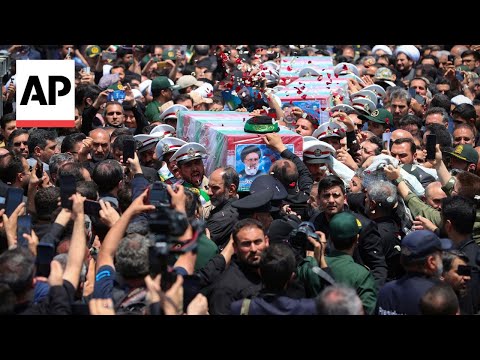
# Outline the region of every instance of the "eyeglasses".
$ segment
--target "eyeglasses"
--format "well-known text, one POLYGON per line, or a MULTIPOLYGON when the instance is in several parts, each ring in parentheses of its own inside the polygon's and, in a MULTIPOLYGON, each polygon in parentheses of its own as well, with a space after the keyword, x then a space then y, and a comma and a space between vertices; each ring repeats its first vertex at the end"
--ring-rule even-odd
POLYGON ((17 147, 21 146, 22 144, 28 146, 28 142, 26 141, 22 141, 20 142, 14 142, 13 145, 17 147))

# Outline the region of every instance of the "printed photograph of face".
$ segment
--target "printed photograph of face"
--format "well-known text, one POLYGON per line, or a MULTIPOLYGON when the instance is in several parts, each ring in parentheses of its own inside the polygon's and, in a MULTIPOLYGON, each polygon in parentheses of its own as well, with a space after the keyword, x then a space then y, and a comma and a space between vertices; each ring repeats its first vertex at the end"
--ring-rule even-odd
MULTIPOLYGON (((267 173, 271 165, 275 160, 280 159, 280 155, 269 148, 264 144, 243 144, 235 146, 235 168, 239 175, 240 180, 239 191, 248 191, 253 180, 258 176, 267 173)), ((292 143, 286 145, 290 151, 294 151, 292 143)))

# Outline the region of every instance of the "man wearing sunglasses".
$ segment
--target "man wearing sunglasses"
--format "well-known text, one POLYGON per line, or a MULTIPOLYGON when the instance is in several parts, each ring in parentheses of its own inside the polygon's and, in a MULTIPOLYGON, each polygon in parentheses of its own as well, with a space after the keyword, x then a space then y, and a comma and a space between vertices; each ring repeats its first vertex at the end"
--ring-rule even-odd
POLYGON ((475 206, 473 200, 460 196, 452 196, 444 199, 442 204, 440 232, 440 237, 447 237, 452 241, 454 249, 464 252, 468 258, 471 269, 471 277, 470 282, 467 286, 465 296, 459 299, 461 310, 468 314, 477 314, 480 310, 480 274, 476 259, 480 259, 480 248, 472 238, 472 234, 476 216, 475 206))
MULTIPOLYGON (((443 271, 441 278, 444 282, 450 285, 454 291, 459 301, 464 305, 463 299, 469 290, 471 277, 471 266, 468 265, 469 261, 468 257, 463 251, 455 250, 447 250, 449 251, 444 251, 442 255, 443 271)), ((469 310, 460 306, 461 315, 468 314, 469 310)))

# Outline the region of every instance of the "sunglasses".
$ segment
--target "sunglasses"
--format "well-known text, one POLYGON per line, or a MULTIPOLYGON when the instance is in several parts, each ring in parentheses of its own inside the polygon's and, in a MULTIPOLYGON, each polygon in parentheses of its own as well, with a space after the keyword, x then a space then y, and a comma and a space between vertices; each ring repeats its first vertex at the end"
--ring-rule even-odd
POLYGON ((463 276, 471 276, 472 267, 468 265, 458 265, 457 271, 456 271, 458 275, 463 276))

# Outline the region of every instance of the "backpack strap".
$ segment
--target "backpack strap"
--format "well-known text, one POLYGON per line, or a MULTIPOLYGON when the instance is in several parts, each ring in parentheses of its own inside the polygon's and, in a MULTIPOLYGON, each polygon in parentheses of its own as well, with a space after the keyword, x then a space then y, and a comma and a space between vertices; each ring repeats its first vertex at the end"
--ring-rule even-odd
POLYGON ((243 298, 242 307, 241 305, 240 315, 249 315, 250 306, 251 302, 251 299, 247 298, 245 298, 244 300, 243 298))

